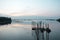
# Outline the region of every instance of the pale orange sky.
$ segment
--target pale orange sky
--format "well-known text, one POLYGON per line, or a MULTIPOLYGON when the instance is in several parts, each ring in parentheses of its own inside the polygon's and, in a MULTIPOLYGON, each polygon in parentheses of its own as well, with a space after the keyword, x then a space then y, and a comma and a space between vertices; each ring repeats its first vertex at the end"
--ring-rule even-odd
POLYGON ((60 4, 59 0, 0 0, 0 14, 4 14, 12 16, 25 16, 32 15, 45 16, 60 16, 60 11, 59 2, 60 4))

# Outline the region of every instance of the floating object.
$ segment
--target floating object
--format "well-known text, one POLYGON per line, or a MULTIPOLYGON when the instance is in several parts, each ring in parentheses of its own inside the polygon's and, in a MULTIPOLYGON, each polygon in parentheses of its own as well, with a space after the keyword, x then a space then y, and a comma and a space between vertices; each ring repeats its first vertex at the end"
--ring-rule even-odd
POLYGON ((47 25, 45 31, 46 29, 46 32, 50 33, 51 31, 49 28, 49 24, 47 25))
POLYGON ((43 33, 45 31, 44 24, 44 22, 42 28, 40 28, 40 31, 43 33))
MULTIPOLYGON (((45 23, 44 22, 42 23, 42 21, 39 22, 39 23, 36 24, 33 24, 33 27, 32 30, 34 30, 35 31, 36 37, 37 39, 36 40, 40 40, 40 32, 42 33, 41 36, 42 36, 41 38, 42 38, 42 40, 44 40, 45 39, 45 34, 44 33, 46 31, 46 40, 49 40, 49 34, 52 31, 49 29, 49 24, 47 24, 45 25, 45 23), (36 25, 37 25, 37 26, 36 25), (35 26, 36 26, 36 27, 35 26)), ((34 22, 33 23, 34 23, 34 22)))
POLYGON ((33 26, 32 30, 36 30, 38 28, 34 27, 33 26))

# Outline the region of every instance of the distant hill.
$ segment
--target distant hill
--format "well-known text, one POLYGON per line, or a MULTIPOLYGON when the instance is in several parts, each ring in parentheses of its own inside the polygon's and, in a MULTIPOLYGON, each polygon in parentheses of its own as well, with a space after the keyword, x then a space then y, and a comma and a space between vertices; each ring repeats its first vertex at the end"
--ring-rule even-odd
POLYGON ((14 16, 11 18, 16 19, 47 19, 54 20, 60 18, 58 17, 52 17, 40 16, 14 16))

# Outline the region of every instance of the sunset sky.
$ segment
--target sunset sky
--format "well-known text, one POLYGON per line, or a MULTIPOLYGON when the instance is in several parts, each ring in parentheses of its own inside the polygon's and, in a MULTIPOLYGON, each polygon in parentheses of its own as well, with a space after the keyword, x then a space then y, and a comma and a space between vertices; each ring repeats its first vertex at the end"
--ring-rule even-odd
POLYGON ((45 16, 60 16, 60 0, 0 0, 0 14, 4 14, 12 16, 23 16, 32 15, 45 16))

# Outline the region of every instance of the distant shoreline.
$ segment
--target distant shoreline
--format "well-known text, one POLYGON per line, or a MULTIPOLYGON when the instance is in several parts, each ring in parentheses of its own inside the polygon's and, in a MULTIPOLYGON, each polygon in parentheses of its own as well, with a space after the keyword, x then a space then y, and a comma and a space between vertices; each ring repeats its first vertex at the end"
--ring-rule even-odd
POLYGON ((11 20, 12 22, 11 18, 5 17, 0 17, 0 25, 11 24, 11 20))
POLYGON ((60 18, 56 20, 58 21, 59 22, 60 22, 60 18))

